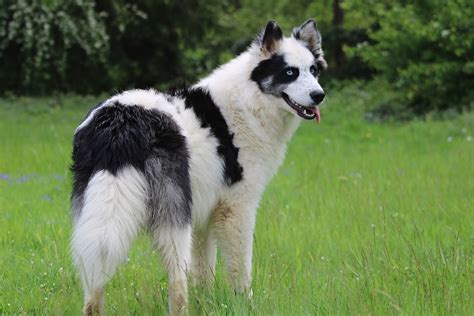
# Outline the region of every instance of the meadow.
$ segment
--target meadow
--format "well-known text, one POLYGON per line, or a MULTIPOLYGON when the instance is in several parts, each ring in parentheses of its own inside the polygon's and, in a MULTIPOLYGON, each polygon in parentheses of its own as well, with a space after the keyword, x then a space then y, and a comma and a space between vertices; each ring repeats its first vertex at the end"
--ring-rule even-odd
MULTIPOLYGON (((236 296, 227 284, 222 265, 218 264, 215 285, 209 289, 190 289, 190 314, 195 315, 346 315, 359 314, 368 315, 403 314, 474 315, 473 264, 474 211, 474 112, 441 119, 433 117, 405 122, 370 122, 364 119, 365 94, 356 89, 328 92, 328 99, 322 111, 322 123, 304 122, 290 144, 285 162, 267 189, 259 207, 253 261, 253 297, 236 296)), ((0 314, 77 315, 82 307, 82 290, 71 263, 68 246, 71 228, 69 201, 71 178, 69 170, 72 134, 87 111, 99 98, 61 95, 56 97, 34 98, 15 97, 0 99, 0 314)), ((141 236, 107 288, 106 307, 109 315, 163 315, 167 308, 167 278, 147 236, 141 236)))

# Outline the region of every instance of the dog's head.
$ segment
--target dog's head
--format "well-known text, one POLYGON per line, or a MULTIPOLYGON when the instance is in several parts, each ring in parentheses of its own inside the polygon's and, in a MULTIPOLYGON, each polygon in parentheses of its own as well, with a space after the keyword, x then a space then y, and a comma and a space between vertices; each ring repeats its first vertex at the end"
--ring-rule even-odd
POLYGON ((269 21, 253 45, 259 56, 258 65, 252 70, 251 79, 256 82, 262 93, 274 96, 282 101, 276 103, 284 109, 304 119, 310 120, 315 119, 319 122, 320 116, 318 105, 322 102, 325 96, 324 91, 318 81, 321 71, 328 67, 322 53, 321 36, 317 28, 315 20, 310 19, 294 29, 291 37, 283 37, 282 30, 275 21, 269 21))

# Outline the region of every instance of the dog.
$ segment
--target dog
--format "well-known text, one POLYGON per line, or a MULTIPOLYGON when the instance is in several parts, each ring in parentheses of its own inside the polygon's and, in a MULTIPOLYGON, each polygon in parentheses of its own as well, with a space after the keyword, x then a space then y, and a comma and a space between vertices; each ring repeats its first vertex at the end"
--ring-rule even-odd
POLYGON ((302 120, 320 121, 319 105, 326 95, 318 82, 321 71, 327 68, 315 19, 310 19, 294 29, 290 37, 285 37, 276 21, 269 21, 247 50, 192 86, 164 93, 153 90, 129 90, 111 97, 92 108, 74 133, 72 160, 73 186, 71 198, 73 219, 72 254, 83 285, 85 297, 84 314, 102 313, 104 304, 104 287, 125 257, 133 241, 142 230, 150 233, 168 274, 169 310, 172 315, 186 313, 188 274, 196 284, 212 283, 216 261, 216 244, 221 249, 231 285, 237 293, 250 292, 253 236, 257 208, 265 187, 283 161, 287 144, 302 120))

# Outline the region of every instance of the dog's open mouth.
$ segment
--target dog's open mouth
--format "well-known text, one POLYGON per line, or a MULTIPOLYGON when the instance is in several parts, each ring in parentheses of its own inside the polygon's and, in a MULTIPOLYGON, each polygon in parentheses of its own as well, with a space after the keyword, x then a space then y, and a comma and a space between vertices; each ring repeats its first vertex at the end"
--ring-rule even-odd
POLYGON ((320 123, 321 119, 320 111, 318 106, 307 107, 299 104, 288 96, 287 94, 283 92, 282 95, 283 98, 290 107, 294 110, 295 110, 298 115, 299 116, 304 119, 309 120, 315 119, 318 124, 320 123))

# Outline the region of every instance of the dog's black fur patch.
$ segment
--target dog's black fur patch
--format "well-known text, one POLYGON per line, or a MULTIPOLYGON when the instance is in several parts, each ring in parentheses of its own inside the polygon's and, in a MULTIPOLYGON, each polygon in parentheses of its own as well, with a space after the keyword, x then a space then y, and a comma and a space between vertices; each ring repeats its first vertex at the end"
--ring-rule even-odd
POLYGON ((214 102, 209 92, 201 88, 194 88, 190 89, 184 89, 172 92, 173 95, 185 98, 185 108, 192 108, 201 123, 201 127, 210 129, 212 133, 216 138, 219 144, 217 150, 218 153, 224 162, 224 170, 225 180, 228 185, 231 185, 243 179, 243 169, 238 160, 239 148, 235 147, 233 143, 233 139, 234 135, 230 133, 228 126, 218 107, 214 102))
POLYGON ((106 170, 115 175, 124 167, 131 166, 143 173, 149 184, 149 201, 152 225, 155 219, 161 218, 175 224, 183 225, 191 223, 191 192, 189 172, 189 155, 185 138, 180 132, 178 125, 168 115, 156 110, 151 110, 138 106, 125 106, 117 102, 97 110, 89 123, 77 131, 74 137, 71 169, 74 175, 72 197, 73 203, 79 203, 78 207, 73 207, 76 212, 80 212, 84 192, 91 177, 100 170, 106 170), (166 191, 173 191, 174 196, 165 196, 166 191), (163 206, 159 209, 155 208, 158 203, 163 206), (165 189, 162 185, 169 185, 165 189))
POLYGON ((299 69, 295 67, 289 67, 285 61, 283 56, 279 54, 273 54, 271 58, 260 61, 259 63, 252 71, 250 79, 257 83, 261 91, 265 93, 272 93, 273 91, 272 87, 277 87, 281 85, 287 84, 294 81, 298 78, 299 74, 299 69), (291 69, 294 75, 287 75, 286 71, 291 69), (264 84, 271 76, 271 84, 264 84))

